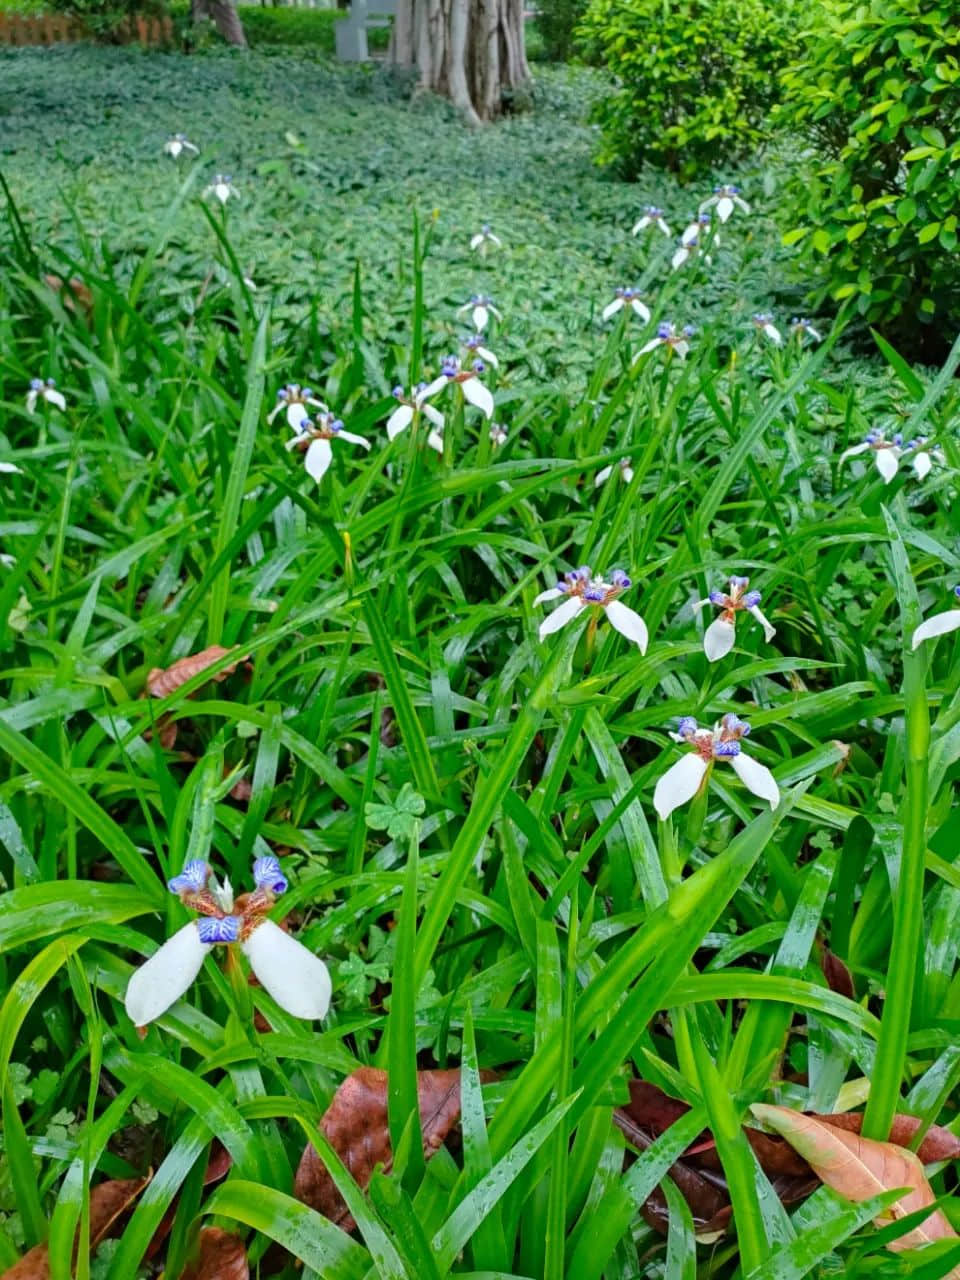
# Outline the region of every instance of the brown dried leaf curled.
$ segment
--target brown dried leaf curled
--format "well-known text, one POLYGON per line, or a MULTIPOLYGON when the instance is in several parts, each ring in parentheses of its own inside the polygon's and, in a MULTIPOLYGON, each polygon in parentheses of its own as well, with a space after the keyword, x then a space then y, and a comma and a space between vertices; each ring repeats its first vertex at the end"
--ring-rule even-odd
POLYGON ((198 1256, 188 1264, 181 1274, 181 1280, 249 1280, 250 1271, 245 1243, 239 1236, 215 1227, 206 1227, 200 1231, 198 1256))
MULTIPOLYGON (((380 1163, 387 1172, 393 1166, 387 1112, 387 1072, 363 1066, 346 1078, 335 1094, 321 1122, 321 1130, 360 1187, 365 1190, 375 1167, 380 1163)), ((427 1159, 434 1155, 458 1120, 460 1112, 460 1070, 417 1072, 418 1095, 424 1154, 427 1159)), ((296 1174, 294 1192, 297 1197, 348 1232, 356 1226, 320 1157, 311 1145, 305 1150, 296 1174)))
MULTIPOLYGON (((92 1188, 90 1192, 90 1247, 92 1253, 99 1243, 108 1236, 113 1225, 133 1204, 151 1179, 147 1176, 143 1178, 105 1181, 92 1188)), ((50 1272, 48 1248, 45 1243, 31 1249, 15 1264, 4 1272, 0 1280, 49 1280, 50 1272)))
MULTIPOLYGON (((751 1108, 756 1118, 783 1136, 810 1165, 823 1182, 849 1200, 859 1203, 885 1191, 905 1187, 910 1189, 887 1210, 883 1220, 900 1218, 935 1204, 936 1198, 926 1178, 920 1158, 894 1143, 871 1140, 798 1112, 776 1106, 756 1104, 751 1108)), ((942 1212, 935 1208, 920 1226, 891 1241, 888 1246, 893 1252, 914 1248, 938 1240, 959 1238, 942 1212)), ((950 1270, 949 1280, 960 1279, 959 1265, 950 1270)))
MULTIPOLYGON (((231 650, 218 645, 213 645, 195 654, 186 656, 174 662, 166 669, 154 668, 147 674, 146 691, 152 697, 162 698, 170 695, 187 682, 230 653, 231 650)), ((238 657, 237 661, 210 676, 214 681, 219 683, 235 672, 240 663, 250 659, 238 657)))

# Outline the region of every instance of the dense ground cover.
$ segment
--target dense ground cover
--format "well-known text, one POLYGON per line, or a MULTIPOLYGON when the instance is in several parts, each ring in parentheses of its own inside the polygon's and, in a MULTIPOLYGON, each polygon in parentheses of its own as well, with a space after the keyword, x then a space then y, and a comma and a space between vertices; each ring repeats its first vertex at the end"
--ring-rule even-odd
MULTIPOLYGON (((916 1262, 870 1227, 884 1199, 853 1207, 824 1187, 737 1138, 753 1103, 829 1112, 868 1105, 865 1132, 885 1137, 895 1110, 956 1131, 958 842, 951 804, 960 746, 954 638, 910 649, 919 618, 949 609, 957 563, 953 371, 909 370, 893 351, 855 360, 825 316, 821 341, 789 326, 797 298, 781 286, 775 163, 704 177, 702 189, 603 182, 592 168, 584 112, 603 81, 561 70, 540 76, 534 110, 478 135, 383 73, 290 56, 192 58, 77 47, 0 56, 0 166, 18 207, 2 231, 0 370, 2 501, 0 784, 3 1126, 3 1261, 48 1236, 54 1273, 66 1274, 77 1219, 99 1236, 84 1184, 156 1172, 118 1236, 98 1253, 98 1274, 126 1280, 160 1259, 178 1276, 198 1220, 240 1230, 263 1275, 346 1277, 769 1277, 905 1275, 916 1262), (182 1000, 139 1037, 122 1001, 133 968, 190 917, 163 883, 200 858, 247 891, 254 857, 281 855, 288 927, 333 973, 333 1004, 323 1022, 297 1021, 219 952, 182 1000), (337 1087, 359 1065, 388 1068, 397 1179, 375 1179, 364 1203, 315 1130, 337 1087), (484 341, 500 362, 482 371, 505 442, 453 383, 429 402, 446 413, 442 456, 423 446, 424 424, 388 439, 395 389, 435 377, 472 322, 457 310, 478 292, 495 298, 484 341), (716 760, 708 787, 666 819, 658 781, 688 750, 672 736, 733 712, 753 725, 746 752, 777 779, 716 760), (540 637, 540 592, 584 563, 622 589, 650 633, 644 652, 601 617, 540 637), (271 408, 282 385, 309 385, 369 447, 331 439, 332 464, 318 485, 271 408), (714 182, 739 179, 754 211, 737 210, 709 251, 670 271, 675 239, 629 228, 653 200, 679 232, 714 182), (414 1120, 417 1070, 463 1068, 462 1146, 422 1164, 414 1120), (708 663, 699 600, 748 575, 776 635, 739 610, 735 648, 708 663), (923 479, 908 448, 888 485, 875 465, 898 449, 839 459, 871 429, 930 437, 943 452, 923 479), (359 1228, 359 1244, 333 1225, 313 1167, 294 1177, 307 1138, 318 1144, 359 1228), (709 1126, 724 1170, 685 1166, 650 1199, 672 1162, 709 1126), (150 674, 213 644, 233 649, 182 684, 150 674), (625 1170, 624 1151, 649 1144, 679 1112, 636 1087, 627 1112, 628 1081, 645 1081, 692 1109, 625 1170), (638 285, 653 316, 601 315, 622 285, 638 285), (695 326, 686 360, 653 341, 660 322, 695 326), (31 378, 54 378, 67 407, 23 401, 31 378), (177 129, 202 148, 195 166, 160 153, 177 129), (201 198, 215 172, 231 173, 239 199, 201 198), (90 291, 58 296, 41 279, 53 271, 90 291), (754 313, 771 311, 785 341, 774 345, 754 313), (469 248, 484 222, 504 244, 469 248)), ((952 1166, 927 1167, 954 1220, 952 1166)), ((959 1263, 951 1240, 944 1261, 920 1255, 931 1279, 959 1263)))

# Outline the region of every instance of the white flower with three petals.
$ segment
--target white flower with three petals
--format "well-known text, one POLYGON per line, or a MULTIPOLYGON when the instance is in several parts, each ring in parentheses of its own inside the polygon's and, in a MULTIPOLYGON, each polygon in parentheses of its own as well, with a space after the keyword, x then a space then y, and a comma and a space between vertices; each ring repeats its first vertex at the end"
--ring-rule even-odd
POLYGON ((649 227, 655 227, 668 237, 672 236, 671 230, 663 216, 663 210, 656 206, 650 205, 645 207, 643 214, 635 224, 631 232, 635 236, 641 233, 649 227))
POLYGON ((502 242, 500 238, 492 232, 490 225, 485 223, 481 227, 480 231, 471 238, 470 247, 472 251, 480 250, 481 255, 485 255, 489 246, 493 246, 497 248, 502 248, 502 242))
POLYGON ((610 319, 625 307, 630 309, 646 324, 650 319, 650 311, 641 299, 640 291, 636 289, 627 287, 618 287, 615 291, 615 298, 603 309, 602 318, 605 322, 610 319))
POLYGON ((158 1018, 183 996, 196 978, 211 947, 218 944, 239 944, 259 982, 280 1006, 296 1018, 313 1019, 325 1017, 330 1004, 331 982, 325 963, 266 916, 288 885, 275 856, 257 858, 252 869, 256 890, 235 900, 228 881, 218 886, 206 862, 198 860, 187 863, 181 874, 168 881, 168 889, 202 917, 185 925, 131 976, 125 995, 126 1012, 136 1026, 144 1026, 158 1018))
POLYGON ((752 322, 758 334, 762 335, 770 342, 777 347, 782 346, 783 340, 782 334, 773 322, 773 314, 760 312, 752 315, 752 322))
POLYGON ((701 212, 714 208, 720 223, 726 223, 736 208, 747 214, 751 211, 748 203, 742 199, 739 186, 730 184, 723 184, 715 187, 712 195, 705 200, 700 206, 701 212))
POLYGON ((393 387, 393 396, 398 402, 398 407, 391 413, 386 425, 388 436, 391 441, 413 424, 419 421, 421 415, 429 421, 435 429, 428 433, 426 443, 437 452, 443 453, 443 441, 441 433, 444 427, 444 415, 427 401, 427 396, 446 386, 445 379, 442 385, 439 381, 433 384, 420 383, 410 391, 409 395, 405 394, 402 386, 393 387))
MULTIPOLYGON (((914 632, 911 641, 911 649, 916 650, 923 641, 960 629, 960 609, 953 609, 932 616, 920 624, 914 632)), ((960 600, 960 586, 955 586, 953 590, 955 596, 960 600)))
POLYGON ((634 363, 642 357, 657 349, 664 348, 670 353, 675 354, 682 360, 686 358, 690 348, 690 340, 697 330, 692 326, 688 325, 678 332, 673 324, 665 322, 658 325, 657 332, 634 356, 634 363))
POLYGON ((62 393, 57 390, 55 381, 50 377, 45 381, 35 377, 30 383, 26 398, 26 410, 30 413, 34 412, 39 401, 52 405, 62 411, 66 411, 66 402, 62 393))
POLYGON ((183 153, 199 154, 199 149, 182 133, 175 133, 164 143, 163 152, 176 160, 183 153))
POLYGON ((822 341, 822 336, 810 320, 804 317, 794 317, 791 322, 790 329, 791 334, 802 344, 805 337, 809 336, 812 339, 817 342, 822 341))
POLYGON ((456 385, 460 387, 466 401, 483 412, 488 419, 492 419, 494 411, 494 401, 491 392, 478 378, 484 372, 485 366, 482 360, 474 360, 470 369, 463 369, 457 356, 450 355, 443 358, 440 376, 427 386, 423 393, 425 397, 430 397, 450 385, 456 385))
POLYGON ((709 605, 721 609, 721 614, 705 631, 703 639, 704 652, 710 662, 715 662, 727 655, 735 643, 737 614, 743 611, 750 613, 763 627, 765 640, 768 644, 776 633, 776 629, 759 609, 762 597, 760 591, 748 591, 749 581, 748 577, 734 576, 729 579, 730 589, 728 593, 714 591, 704 600, 695 601, 693 608, 698 610, 709 605))
POLYGON ((620 602, 619 596, 633 585, 631 580, 623 571, 616 569, 612 571, 609 584, 601 578, 594 579, 589 565, 566 574, 556 586, 540 593, 534 601, 535 605, 551 600, 565 598, 564 602, 549 614, 539 627, 540 640, 560 629, 589 608, 603 611, 613 627, 645 653, 648 642, 648 631, 643 619, 635 612, 620 602))
POLYGON ((499 360, 493 352, 483 345, 484 341, 482 334, 475 334, 461 338, 461 345, 474 359, 478 359, 494 368, 499 370, 499 360))
POLYGON ((839 457, 838 467, 848 458, 873 450, 875 464, 885 483, 891 483, 899 469, 899 461, 903 445, 902 436, 896 433, 889 442, 879 429, 871 429, 862 442, 845 450, 839 457))
POLYGON ((633 480, 634 476, 631 459, 622 457, 616 464, 611 464, 603 468, 596 473, 594 482, 596 487, 601 486, 616 471, 623 482, 628 484, 633 480))
POLYGON ((212 181, 203 192, 204 197, 212 195, 223 205, 225 205, 232 198, 240 199, 239 192, 233 184, 231 175, 225 174, 217 174, 212 181))
POLYGON ((272 423, 279 413, 284 411, 288 423, 292 429, 297 430, 302 422, 310 416, 309 409, 313 408, 325 413, 329 412, 328 406, 315 397, 311 387, 302 387, 298 384, 288 384, 277 392, 277 401, 267 418, 268 424, 272 423))
POLYGON ((498 320, 502 320, 502 314, 494 305, 492 300, 489 296, 481 294, 473 294, 469 301, 458 309, 457 314, 462 314, 467 311, 471 311, 471 319, 475 329, 478 333, 483 331, 487 325, 491 314, 496 316, 498 320))
POLYGON ((695 797, 705 785, 715 761, 724 760, 729 762, 747 789, 776 808, 780 798, 779 788, 769 769, 742 752, 741 740, 750 733, 749 724, 731 713, 724 716, 712 730, 699 728, 694 717, 682 717, 677 732, 669 735, 677 742, 687 743, 693 750, 671 766, 656 782, 653 803, 659 817, 665 821, 673 811, 695 797))
POLYGON ((307 473, 319 483, 331 464, 332 458, 332 441, 337 440, 359 445, 368 450, 372 447, 366 438, 344 430, 344 423, 331 413, 326 413, 316 419, 304 418, 294 430, 294 436, 285 446, 288 451, 296 450, 304 453, 304 462, 307 473))

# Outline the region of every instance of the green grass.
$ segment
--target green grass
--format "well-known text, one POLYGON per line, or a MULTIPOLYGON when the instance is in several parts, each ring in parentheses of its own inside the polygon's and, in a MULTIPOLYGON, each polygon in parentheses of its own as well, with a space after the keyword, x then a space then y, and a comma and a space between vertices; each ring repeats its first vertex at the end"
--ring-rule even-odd
MULTIPOLYGON (((892 351, 855 356, 826 316, 823 345, 774 349, 755 335, 751 314, 770 309, 784 329, 799 303, 781 281, 775 159, 682 189, 655 175, 626 187, 594 170, 584 112, 603 79, 558 68, 538 75, 533 110, 477 134, 385 71, 281 52, 186 57, 87 47, 0 53, 0 168, 16 201, 0 231, 0 459, 22 469, 1 475, 0 664, 0 1074, 4 1074, 0 1263, 49 1235, 54 1275, 65 1275, 88 1181, 157 1172, 93 1274, 131 1280, 168 1210, 167 1274, 178 1274, 201 1221, 240 1230, 263 1276, 594 1280, 905 1276, 862 1210, 822 1194, 786 1211, 740 1137, 753 1102, 826 1110, 862 1105, 876 1134, 896 1107, 956 1129, 958 1068, 957 649, 952 636, 910 653, 916 619, 947 608, 958 578, 954 371, 908 370, 892 351), (291 932, 331 967, 334 1002, 324 1022, 302 1023, 217 958, 141 1040, 121 1004, 133 968, 189 917, 162 884, 195 857, 246 890, 252 856, 281 854, 291 932), (338 1085, 357 1065, 389 1066, 397 1169, 362 1198, 329 1150, 323 1155, 360 1228, 352 1239, 292 1196, 299 1155, 338 1085), (384 432, 394 385, 432 377, 470 324, 455 313, 473 292, 491 293, 503 315, 486 334, 501 367, 484 373, 508 442, 494 449, 482 416, 446 389, 445 455, 384 432), (707 725, 732 710, 752 721, 748 752, 778 778, 782 801, 771 811, 720 761, 705 794, 661 823, 652 807, 656 780, 683 752, 668 735, 683 715, 707 725), (645 657, 603 621, 539 639, 537 593, 579 564, 625 569, 651 637, 645 657), (639 1209, 704 1125, 715 1131, 736 1227, 696 1249, 697 1211, 669 1187, 665 1239, 639 1209), (756 208, 724 228, 713 262, 669 272, 670 243, 629 237, 639 207, 656 200, 680 228, 714 179, 734 176, 756 208), (318 488, 268 409, 286 382, 308 383, 371 448, 333 441, 334 463, 318 488), (425 1168, 410 1149, 414 1069, 464 1065, 463 1148, 443 1148, 425 1168), (741 615, 734 652, 709 665, 692 602, 746 574, 778 631, 771 644, 741 615), (637 1077, 691 1103, 694 1112, 629 1165, 611 1115, 637 1077), (871 425, 938 439, 948 460, 921 485, 907 466, 885 487, 869 459, 837 460, 871 425), (600 322, 617 284, 642 285, 655 318, 697 325, 688 360, 633 357, 653 330, 636 319, 600 322), (142 697, 149 671, 216 642, 250 660, 218 684, 198 677, 162 700, 142 697), (81 277, 92 293, 90 316, 68 312, 40 280, 48 272, 81 277), (30 377, 55 377, 68 410, 23 408, 30 377), (849 967, 856 998, 829 990, 819 961, 827 946, 849 967), (228 1182, 203 1187, 204 1155, 215 1136, 233 1159, 228 1182), (214 172, 230 172, 242 197, 222 211, 199 196, 214 172), (202 149, 199 161, 179 169, 160 149, 180 129, 202 149), (482 259, 467 246, 485 220, 505 245, 482 259), (594 486, 597 471, 629 457, 634 479, 594 486), (177 722, 176 746, 161 745, 160 716, 177 722)), ((950 1167, 930 1171, 948 1215, 958 1216, 950 1167)))

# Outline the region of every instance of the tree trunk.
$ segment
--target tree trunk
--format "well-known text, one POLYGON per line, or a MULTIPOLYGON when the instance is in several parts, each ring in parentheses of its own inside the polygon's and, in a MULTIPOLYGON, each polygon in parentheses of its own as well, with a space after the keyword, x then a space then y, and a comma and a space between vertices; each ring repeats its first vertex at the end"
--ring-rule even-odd
POLYGON ((421 87, 449 98, 472 126, 498 117, 507 92, 527 89, 531 81, 525 52, 523 0, 398 0, 389 56, 394 65, 419 68, 421 87))
POLYGON ((191 0, 191 17, 194 22, 198 22, 205 17, 212 17, 218 31, 227 42, 240 47, 246 47, 247 44, 243 27, 233 0, 191 0))

